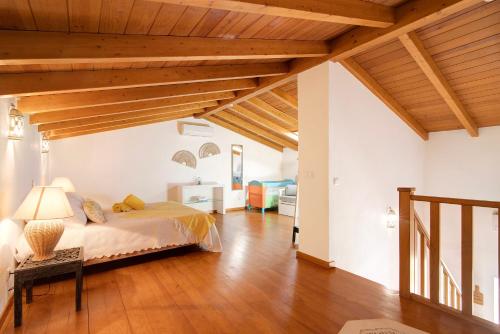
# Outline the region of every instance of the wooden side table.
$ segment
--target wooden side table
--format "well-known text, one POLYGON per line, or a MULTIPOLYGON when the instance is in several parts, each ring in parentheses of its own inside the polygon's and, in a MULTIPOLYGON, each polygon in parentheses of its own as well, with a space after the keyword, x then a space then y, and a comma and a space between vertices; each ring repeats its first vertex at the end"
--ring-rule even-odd
POLYGON ((63 274, 71 273, 75 273, 76 281, 76 288, 75 305, 78 312, 81 308, 82 279, 83 263, 83 247, 60 250, 56 251, 56 257, 45 261, 32 261, 32 255, 23 261, 14 271, 14 323, 15 327, 22 325, 22 288, 26 286, 26 304, 32 303, 32 292, 33 282, 35 279, 48 278, 63 274))

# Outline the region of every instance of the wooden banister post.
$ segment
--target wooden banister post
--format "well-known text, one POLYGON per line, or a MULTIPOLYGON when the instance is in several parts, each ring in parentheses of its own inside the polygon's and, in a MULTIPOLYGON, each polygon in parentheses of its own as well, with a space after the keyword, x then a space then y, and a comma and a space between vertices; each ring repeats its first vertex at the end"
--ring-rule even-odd
POLYGON ((450 299, 450 305, 452 308, 456 308, 455 305, 455 300, 456 292, 455 285, 453 284, 451 284, 450 299))
POLYGON ((445 271, 444 270, 443 277, 443 303, 448 306, 449 306, 449 291, 448 293, 449 287, 449 277, 447 272, 445 271))
POLYGON ((430 274, 430 300, 434 303, 439 304, 440 270, 440 203, 434 202, 430 202, 430 245, 429 249, 430 253, 430 264, 429 268, 430 274))
POLYGON ((414 219, 414 212, 413 201, 411 200, 411 196, 415 190, 415 188, 398 188, 399 196, 399 275, 399 293, 401 297, 409 298, 414 290, 414 261, 415 253, 414 242, 415 238, 414 219))
POLYGON ((426 288, 425 281, 425 272, 426 252, 425 253, 426 244, 425 237, 423 232, 418 229, 417 230, 420 240, 420 253, 419 257, 420 269, 419 268, 420 274, 420 295, 424 297, 425 297, 425 292, 426 288))
POLYGON ((462 312, 466 315, 472 315, 473 297, 472 283, 473 265, 473 213, 472 206, 468 205, 462 205, 461 220, 461 266, 462 288, 462 312))

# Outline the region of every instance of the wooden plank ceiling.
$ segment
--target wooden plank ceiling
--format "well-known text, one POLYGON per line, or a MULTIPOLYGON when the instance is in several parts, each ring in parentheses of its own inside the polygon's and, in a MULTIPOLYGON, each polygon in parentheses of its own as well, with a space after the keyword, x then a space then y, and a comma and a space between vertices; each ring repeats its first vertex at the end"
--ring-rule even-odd
POLYGON ((402 36, 357 55, 352 59, 358 64, 393 98, 428 132, 461 129, 465 128, 473 136, 477 136, 477 127, 500 125, 500 0, 488 3, 482 2, 465 10, 423 27, 408 36, 402 36))
POLYGON ((279 150, 287 147, 296 150, 298 146, 298 131, 296 74, 327 60, 339 61, 368 87, 406 123, 425 140, 429 132, 465 128, 473 136, 478 135, 477 127, 500 125, 500 0, 488 3, 477 0, 445 0, 438 2, 419 0, 326 1, 304 0, 267 0, 265 6, 261 0, 156 0, 0 0, 0 96, 18 96, 18 107, 47 138, 54 140, 172 120, 195 115, 279 150))

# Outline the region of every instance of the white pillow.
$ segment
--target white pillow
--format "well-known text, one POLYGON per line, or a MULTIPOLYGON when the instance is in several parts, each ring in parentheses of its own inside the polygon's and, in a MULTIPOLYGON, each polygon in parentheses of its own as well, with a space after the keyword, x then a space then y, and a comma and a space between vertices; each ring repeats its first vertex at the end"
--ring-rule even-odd
POLYGON ((75 193, 66 193, 68 200, 75 216, 68 218, 65 219, 65 223, 76 223, 85 225, 87 222, 87 216, 85 213, 83 209, 83 205, 84 199, 79 195, 75 193))
POLYGON ((90 199, 86 199, 83 204, 83 209, 86 215, 91 222, 102 224, 106 222, 106 218, 102 209, 100 205, 96 202, 90 199))
POLYGON ((72 200, 75 204, 79 205, 79 207, 83 208, 83 206, 84 198, 80 195, 78 193, 74 193, 75 192, 71 193, 66 193, 66 195, 71 204, 72 200))

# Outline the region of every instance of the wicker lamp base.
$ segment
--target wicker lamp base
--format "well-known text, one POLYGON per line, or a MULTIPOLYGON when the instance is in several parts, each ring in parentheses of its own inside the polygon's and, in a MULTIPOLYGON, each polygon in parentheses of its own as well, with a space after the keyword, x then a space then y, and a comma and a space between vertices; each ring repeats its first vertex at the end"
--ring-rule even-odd
POLYGON ((34 221, 29 221, 24 230, 25 237, 27 241, 34 253, 32 260, 35 261, 41 261, 50 259, 55 257, 54 249, 61 237, 64 231, 64 225, 62 220, 38 220, 34 221))

